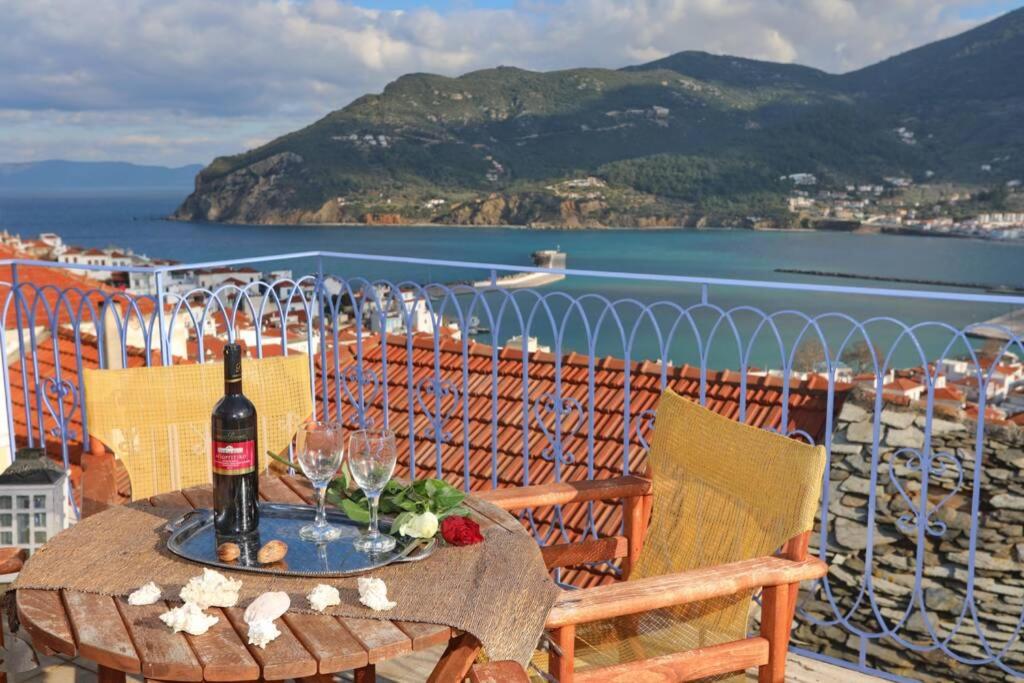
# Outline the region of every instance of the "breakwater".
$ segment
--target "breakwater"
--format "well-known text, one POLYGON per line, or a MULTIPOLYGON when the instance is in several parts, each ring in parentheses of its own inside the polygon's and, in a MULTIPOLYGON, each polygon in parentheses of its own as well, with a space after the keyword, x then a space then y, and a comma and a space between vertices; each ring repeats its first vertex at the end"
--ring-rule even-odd
POLYGON ((1011 294, 1016 293, 1024 293, 1024 287, 1006 286, 994 286, 984 283, 962 282, 949 281, 925 278, 915 278, 873 275, 838 271, 830 271, 790 268, 775 268, 774 272, 782 274, 792 274, 871 281, 946 287, 983 290, 987 292, 1011 294))

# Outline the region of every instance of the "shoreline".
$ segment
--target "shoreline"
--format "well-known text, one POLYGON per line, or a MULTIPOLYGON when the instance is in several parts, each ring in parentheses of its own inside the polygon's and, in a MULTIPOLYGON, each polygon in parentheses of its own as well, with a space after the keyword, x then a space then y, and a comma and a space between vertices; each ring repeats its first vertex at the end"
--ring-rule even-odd
POLYGON ((476 229, 499 229, 529 231, 592 232, 734 232, 812 234, 840 234, 872 237, 881 235, 902 237, 956 239, 1015 246, 1024 245, 1024 238, 997 239, 979 236, 936 233, 928 234, 916 231, 866 230, 862 228, 854 230, 838 230, 807 228, 767 228, 712 226, 699 227, 674 225, 642 226, 582 226, 578 227, 549 225, 483 224, 429 223, 408 223, 396 224, 349 222, 248 223, 243 222, 187 220, 166 216, 159 219, 163 221, 201 225, 240 227, 366 228, 393 229, 420 229, 445 228, 469 230, 476 229))

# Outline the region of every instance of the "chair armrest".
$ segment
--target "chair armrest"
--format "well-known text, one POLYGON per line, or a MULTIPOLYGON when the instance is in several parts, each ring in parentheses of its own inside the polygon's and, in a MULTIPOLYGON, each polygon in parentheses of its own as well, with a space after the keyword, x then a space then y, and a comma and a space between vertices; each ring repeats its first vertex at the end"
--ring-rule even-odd
POLYGON ((530 486, 495 489, 473 493, 478 497, 506 510, 511 510, 608 499, 616 499, 643 496, 651 492, 651 483, 649 479, 635 476, 622 476, 605 479, 572 481, 530 486))
POLYGON ((572 591, 562 591, 548 617, 546 627, 553 628, 584 623, 730 595, 761 587, 795 583, 806 580, 819 578, 827 574, 828 566, 818 559, 797 561, 771 556, 741 561, 719 566, 660 576, 637 579, 572 591))
POLYGON ((13 574, 21 571, 23 564, 27 558, 27 553, 25 549, 14 547, 4 547, 0 549, 0 575, 13 574))
POLYGON ((525 670, 518 663, 506 660, 473 665, 469 675, 470 683, 528 683, 529 679, 525 670))

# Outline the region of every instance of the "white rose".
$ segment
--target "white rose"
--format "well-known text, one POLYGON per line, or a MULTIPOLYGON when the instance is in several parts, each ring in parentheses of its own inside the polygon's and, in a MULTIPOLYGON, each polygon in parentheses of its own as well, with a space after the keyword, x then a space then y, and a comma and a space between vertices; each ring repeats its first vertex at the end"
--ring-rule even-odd
POLYGON ((403 535, 414 538, 431 538, 435 536, 438 530, 439 524, 438 517, 429 510, 411 517, 399 528, 399 532, 403 535))

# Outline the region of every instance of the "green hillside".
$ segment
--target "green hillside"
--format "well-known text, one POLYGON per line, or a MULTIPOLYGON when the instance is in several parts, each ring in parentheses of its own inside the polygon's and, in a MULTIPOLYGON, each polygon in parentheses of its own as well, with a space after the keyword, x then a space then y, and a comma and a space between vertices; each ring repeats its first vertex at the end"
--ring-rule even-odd
POLYGON ((884 176, 929 177, 937 181, 998 184, 1024 175, 1024 84, 1018 69, 1024 58, 1024 9, 969 31, 842 76, 806 67, 690 52, 619 70, 581 69, 541 73, 503 66, 454 77, 411 73, 304 128, 240 155, 218 158, 198 176, 196 190, 174 215, 182 219, 245 222, 378 222, 523 223, 580 226, 718 223, 730 225, 757 220, 786 222, 785 197, 793 184, 779 177, 795 173, 814 173, 822 186, 877 182, 884 176))

